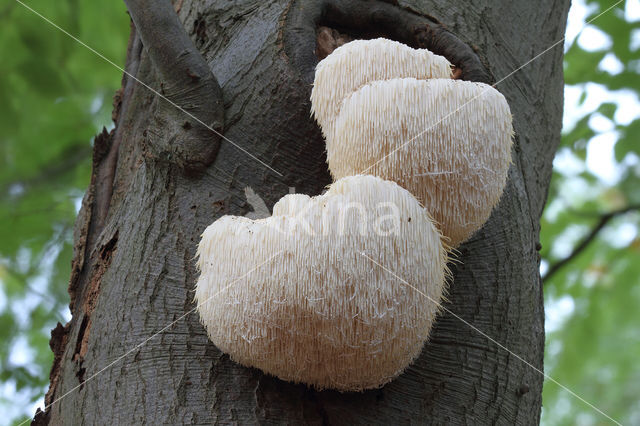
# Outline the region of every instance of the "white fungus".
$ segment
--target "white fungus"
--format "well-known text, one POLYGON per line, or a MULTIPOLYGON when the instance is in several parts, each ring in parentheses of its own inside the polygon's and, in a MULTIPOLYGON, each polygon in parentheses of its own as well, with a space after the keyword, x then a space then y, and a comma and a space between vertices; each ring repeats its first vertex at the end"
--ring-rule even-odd
POLYGON ((414 49, 402 43, 382 38, 367 40, 354 40, 337 48, 317 65, 311 97, 312 105, 311 111, 322 129, 325 138, 331 137, 334 122, 339 113, 343 99, 353 92, 369 82, 394 78, 411 77, 419 79, 442 78, 450 78, 452 74, 452 65, 448 60, 425 49, 414 49))
POLYGON ((503 95, 490 86, 480 83, 448 79, 419 80, 414 78, 401 78, 368 83, 345 98, 335 124, 335 133, 327 138, 327 160, 334 179, 362 173, 375 175, 398 183, 415 195, 438 223, 441 231, 454 247, 465 241, 486 222, 502 194, 510 165, 513 130, 511 113, 503 95))
POLYGON ((223 216, 205 230, 198 248, 198 266, 201 272, 196 289, 197 310, 211 340, 234 360, 244 365, 254 367, 285 380, 305 383, 319 389, 329 388, 350 391, 380 387, 398 375, 419 355, 437 313, 445 289, 447 250, 428 213, 410 193, 395 183, 371 176, 352 176, 338 180, 322 196, 287 195, 276 204, 272 217, 256 220, 233 216, 223 216), (367 255, 425 294, 427 298, 372 262, 367 255))

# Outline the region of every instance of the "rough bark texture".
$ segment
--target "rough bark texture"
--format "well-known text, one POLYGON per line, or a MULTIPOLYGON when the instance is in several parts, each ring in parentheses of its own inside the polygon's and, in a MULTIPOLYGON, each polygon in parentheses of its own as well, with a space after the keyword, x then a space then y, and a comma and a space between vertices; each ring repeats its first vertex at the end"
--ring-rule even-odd
MULTIPOLYGON (((70 288, 73 319, 66 327, 58 326, 51 342, 56 355, 47 404, 79 385, 83 385, 38 415, 35 422, 56 424, 299 423, 322 424, 537 424, 540 417, 542 376, 449 314, 441 315, 420 358, 400 377, 382 389, 360 393, 318 392, 263 375, 260 371, 237 366, 210 343, 194 312, 93 378, 104 367, 193 308, 195 246, 203 229, 222 214, 246 214, 250 209, 242 189, 251 186, 271 206, 293 186, 299 192, 314 195, 330 182, 320 130, 310 117, 309 53, 315 49, 315 28, 303 25, 328 26, 352 36, 382 35, 400 40, 407 29, 379 14, 350 28, 349 17, 323 12, 309 21, 293 21, 294 16, 325 2, 291 2, 287 0, 179 0, 175 6, 189 36, 204 57, 221 89, 224 111, 224 134, 281 173, 280 177, 223 140, 212 164, 198 173, 187 173, 183 163, 156 154, 175 138, 165 116, 178 117, 151 92, 125 76, 114 107, 115 130, 96 137, 93 178, 77 223, 75 253, 70 288), (377 25, 369 33, 360 26, 377 25)), ((460 263, 455 265, 448 308, 542 370, 544 338, 542 291, 538 268, 539 219, 545 200, 553 156, 559 139, 562 108, 562 51, 560 45, 497 86, 511 104, 517 136, 508 186, 500 204, 485 227, 460 249, 460 263)), ((569 2, 548 0, 448 1, 397 0, 379 7, 394 9, 409 22, 433 17, 476 51, 482 63, 489 81, 497 81, 562 37, 569 2)), ((164 84, 133 27, 126 70, 161 92, 164 84)), ((361 1, 343 1, 345 7, 361 8, 361 1)), ((407 33, 419 43, 417 33, 407 33)))

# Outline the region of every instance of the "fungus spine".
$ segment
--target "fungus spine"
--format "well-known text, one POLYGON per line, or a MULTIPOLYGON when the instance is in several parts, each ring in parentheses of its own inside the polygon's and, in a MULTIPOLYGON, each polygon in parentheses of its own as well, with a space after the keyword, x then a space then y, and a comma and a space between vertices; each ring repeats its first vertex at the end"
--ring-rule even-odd
POLYGON ((397 182, 417 197, 438 223, 442 232, 454 247, 465 241, 486 222, 502 194, 511 160, 511 149, 513 132, 511 115, 508 104, 501 93, 486 84, 450 79, 417 80, 413 77, 370 82, 345 98, 335 124, 335 133, 327 139, 327 160, 334 179, 361 173, 368 173, 397 182))
POLYGON ((434 54, 426 49, 414 49, 402 43, 382 38, 367 40, 354 40, 337 48, 317 65, 311 97, 312 105, 311 110, 327 139, 331 137, 334 122, 340 111, 341 104, 345 97, 369 82, 394 78, 411 77, 419 79, 448 78, 452 77, 452 65, 445 57, 434 54))
POLYGON ((440 301, 445 291, 447 248, 428 213, 410 193, 395 183, 372 176, 352 176, 337 180, 322 196, 287 195, 275 205, 273 215, 264 219, 252 220, 245 217, 223 216, 205 230, 198 248, 198 266, 201 272, 195 294, 199 316, 214 344, 238 363, 257 368, 285 380, 305 383, 319 389, 330 388, 342 391, 352 391, 380 387, 401 373, 420 353, 439 308, 433 301, 440 301), (398 226, 392 233, 378 233, 375 224, 384 202, 397 206, 398 226), (427 299, 383 269, 375 267, 367 256, 385 265, 431 299, 427 299), (359 209, 345 208, 354 205, 363 206, 359 209), (363 219, 366 232, 362 233, 363 219))

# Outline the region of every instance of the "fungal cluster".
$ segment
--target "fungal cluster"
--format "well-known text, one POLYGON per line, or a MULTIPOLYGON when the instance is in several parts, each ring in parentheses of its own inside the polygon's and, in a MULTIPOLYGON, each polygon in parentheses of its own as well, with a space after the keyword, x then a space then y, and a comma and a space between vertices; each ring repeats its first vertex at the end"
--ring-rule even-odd
POLYGON ((404 370, 407 360, 412 360, 419 354, 438 309, 436 305, 423 302, 411 288, 393 283, 393 276, 374 266, 363 253, 413 281, 419 290, 435 300, 442 296, 443 286, 430 283, 444 283, 447 253, 440 241, 440 234, 424 209, 410 193, 396 184, 373 176, 351 176, 338 181, 322 196, 288 195, 275 204, 272 217, 256 220, 226 215, 205 230, 198 252, 201 275, 196 291, 200 314, 212 341, 237 362, 255 367, 288 381, 302 382, 321 388, 356 390, 380 386, 404 370), (401 213, 397 217, 390 207, 380 205, 382 201, 398 206, 401 213), (366 218, 389 216, 383 223, 366 218))
POLYGON ((329 168, 334 179, 357 174, 370 174, 397 182, 411 192, 425 206, 453 248, 465 241, 486 222, 502 193, 511 161, 512 119, 509 107, 503 95, 487 84, 450 79, 452 66, 445 58, 421 49, 416 50, 384 38, 348 43, 338 48, 318 65, 312 93, 312 111, 325 135, 329 168), (362 52, 375 51, 385 59, 366 61, 362 52), (358 71, 366 65, 368 72, 358 71))
POLYGON ((383 386, 404 371, 420 353, 440 307, 448 279, 447 259, 452 248, 463 242, 484 224, 502 194, 511 158, 512 131, 510 110, 503 96, 490 86, 452 79, 451 65, 445 58, 389 40, 357 40, 341 46, 318 64, 312 95, 312 111, 326 138, 328 164, 335 181, 324 195, 313 197, 300 194, 285 195, 274 207, 271 217, 253 220, 245 217, 223 216, 204 231, 198 249, 199 278, 196 287, 197 310, 212 342, 235 361, 289 381, 304 383, 318 389, 356 391, 383 386))

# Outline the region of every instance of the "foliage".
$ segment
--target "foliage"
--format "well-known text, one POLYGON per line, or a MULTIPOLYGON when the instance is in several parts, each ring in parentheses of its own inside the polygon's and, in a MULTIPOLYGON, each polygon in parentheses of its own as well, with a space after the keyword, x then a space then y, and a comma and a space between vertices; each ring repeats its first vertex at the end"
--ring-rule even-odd
MULTIPOLYGON (((542 219, 543 273, 552 265, 571 254, 607 212, 629 211, 611 217, 588 246, 568 263, 544 280, 545 306, 547 312, 546 373, 623 424, 639 424, 640 370, 636 367, 640 354, 640 267, 640 237, 637 230, 640 220, 640 109, 637 104, 640 87, 640 21, 625 18, 623 4, 593 21, 591 29, 602 31, 593 37, 577 38, 568 44, 565 59, 565 80, 568 92, 579 93, 578 114, 573 111, 570 98, 565 112, 575 123, 565 123, 561 145, 555 163, 548 204, 542 219), (588 41, 603 38, 603 47, 588 41)), ((555 425, 566 424, 608 424, 608 420, 555 384, 546 381, 543 394, 543 424, 555 425)), ((593 0, 587 3, 588 20, 612 5, 612 0, 593 0)))
MULTIPOLYGON (((55 323, 68 321, 66 289, 70 268, 73 221, 90 177, 91 139, 103 126, 110 126, 111 96, 120 84, 121 73, 14 1, 0 6, 0 57, 0 183, 0 412, 6 413, 0 422, 14 421, 20 416, 33 415, 34 403, 45 393, 53 354, 48 347, 49 334, 55 323)), ((592 48, 577 38, 566 45, 565 76, 569 93, 580 93, 577 111, 568 111, 574 119, 566 124, 542 223, 543 273, 574 250, 605 213, 640 204, 640 144, 640 111, 636 111, 640 68, 640 22, 625 18, 622 5, 594 21, 590 29, 601 31, 609 45, 592 48), (614 146, 614 171, 605 177, 597 170, 598 156, 604 146, 614 146)), ((640 357, 640 310, 640 238, 638 231, 640 216, 637 209, 610 218, 586 249, 545 280, 545 303, 547 311, 546 373, 624 424, 640 424, 640 410, 636 395, 640 395, 640 371, 635 366, 635 359, 640 357)), ((32 0, 27 4, 114 61, 123 65, 130 22, 121 1, 93 2, 32 0)), ((551 382, 545 382, 543 424, 605 424, 605 418, 551 382)), ((588 19, 611 5, 612 0, 590 0, 588 19)))
MULTIPOLYGON (((67 289, 72 251, 72 228, 83 193, 89 183, 92 138, 103 125, 110 125, 112 95, 119 86, 123 74, 16 2, 9 1, 0 6, 0 58, 0 216, 0 359, 0 412, 5 413, 0 424, 34 412, 34 402, 42 398, 46 389, 53 355, 48 346, 50 331, 58 320, 64 324, 69 318, 67 289)), ((32 0, 28 5, 117 62, 124 64, 130 22, 122 2, 89 2, 32 0)))

